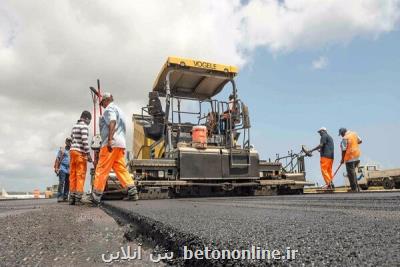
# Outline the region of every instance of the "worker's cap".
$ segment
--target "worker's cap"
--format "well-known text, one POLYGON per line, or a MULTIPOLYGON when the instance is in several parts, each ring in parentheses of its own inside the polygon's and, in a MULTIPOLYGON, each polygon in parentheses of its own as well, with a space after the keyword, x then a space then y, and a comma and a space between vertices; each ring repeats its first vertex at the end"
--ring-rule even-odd
POLYGON ((100 103, 101 103, 105 100, 112 98, 112 94, 108 92, 104 92, 106 93, 103 93, 101 99, 100 103))
POLYGON ((346 133, 347 131, 347 129, 342 127, 342 128, 339 129, 339 136, 346 133))
POLYGON ((67 137, 65 140, 65 143, 68 143, 72 142, 72 138, 71 137, 67 137))
POLYGON ((321 127, 317 132, 325 131, 326 133, 327 129, 326 127, 325 127, 321 127))

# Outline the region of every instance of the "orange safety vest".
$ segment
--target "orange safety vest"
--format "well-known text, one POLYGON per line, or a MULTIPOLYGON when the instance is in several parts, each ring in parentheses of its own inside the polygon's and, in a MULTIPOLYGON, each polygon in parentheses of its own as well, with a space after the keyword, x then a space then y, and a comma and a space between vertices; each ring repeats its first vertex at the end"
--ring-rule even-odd
POLYGON ((343 138, 344 139, 347 141, 347 145, 346 152, 344 157, 344 161, 347 162, 353 159, 360 157, 361 153, 358 142, 358 135, 354 132, 348 131, 343 138))

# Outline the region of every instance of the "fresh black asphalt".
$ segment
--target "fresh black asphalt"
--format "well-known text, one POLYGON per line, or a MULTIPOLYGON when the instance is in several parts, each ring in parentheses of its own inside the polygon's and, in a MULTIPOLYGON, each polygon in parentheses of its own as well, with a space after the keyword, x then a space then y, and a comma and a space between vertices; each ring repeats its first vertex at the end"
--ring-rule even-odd
POLYGON ((135 202, 119 201, 109 201, 104 203, 104 208, 134 226, 136 233, 147 238, 180 256, 174 264, 178 265, 195 266, 249 266, 284 265, 297 266, 301 265, 312 266, 328 265, 333 266, 398 266, 400 262, 400 192, 391 193, 316 194, 292 196, 244 197, 153 200, 144 200, 135 202), (191 250, 208 248, 219 250, 248 249, 255 245, 265 249, 285 251, 287 247, 298 251, 294 260, 281 259, 277 260, 183 260, 183 246, 188 246, 191 250))

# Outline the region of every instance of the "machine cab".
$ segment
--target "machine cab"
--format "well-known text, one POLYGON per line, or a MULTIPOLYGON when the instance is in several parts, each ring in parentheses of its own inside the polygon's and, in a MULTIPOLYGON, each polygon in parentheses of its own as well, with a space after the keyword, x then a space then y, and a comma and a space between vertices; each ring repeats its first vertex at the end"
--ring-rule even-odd
POLYGON ((189 168, 181 168, 181 177, 200 178, 214 178, 240 176, 258 178, 258 154, 250 145, 250 121, 248 109, 239 97, 234 79, 238 72, 237 67, 196 60, 173 57, 169 57, 160 72, 149 95, 149 101, 147 106, 142 108, 142 114, 134 115, 135 135, 140 136, 139 140, 134 136, 134 150, 139 158, 156 158, 175 159, 179 161, 181 166, 192 166, 189 168), (208 172, 201 170, 205 166, 210 166, 208 172), (222 93, 225 88, 230 91, 222 93))

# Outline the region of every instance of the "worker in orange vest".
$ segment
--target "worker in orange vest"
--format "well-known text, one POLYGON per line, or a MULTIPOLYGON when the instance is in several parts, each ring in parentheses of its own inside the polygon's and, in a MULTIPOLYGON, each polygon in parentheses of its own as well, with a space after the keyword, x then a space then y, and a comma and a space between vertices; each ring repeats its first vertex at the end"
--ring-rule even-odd
POLYGON ((138 200, 138 192, 133 179, 127 169, 125 160, 126 138, 126 126, 125 117, 122 111, 113 101, 113 96, 109 93, 103 93, 100 103, 105 110, 99 122, 101 139, 102 140, 98 163, 96 167, 95 176, 93 184, 93 191, 91 195, 91 202, 96 205, 100 204, 101 199, 111 170, 114 171, 122 187, 127 189, 127 200, 138 200))
POLYGON ((320 154, 320 166, 322 175, 325 182, 323 189, 334 189, 333 180, 333 176, 332 169, 334 158, 334 143, 332 137, 328 133, 326 127, 321 127, 318 131, 321 137, 320 140, 320 144, 311 150, 306 152, 311 154, 314 151, 319 150, 320 154))
POLYGON ((347 176, 349 180, 350 185, 353 192, 359 192, 360 190, 357 180, 356 173, 356 168, 359 166, 361 153, 359 146, 362 142, 361 138, 354 132, 350 131, 345 128, 339 128, 339 136, 343 137, 341 144, 342 155, 341 164, 345 163, 346 165, 347 176))

